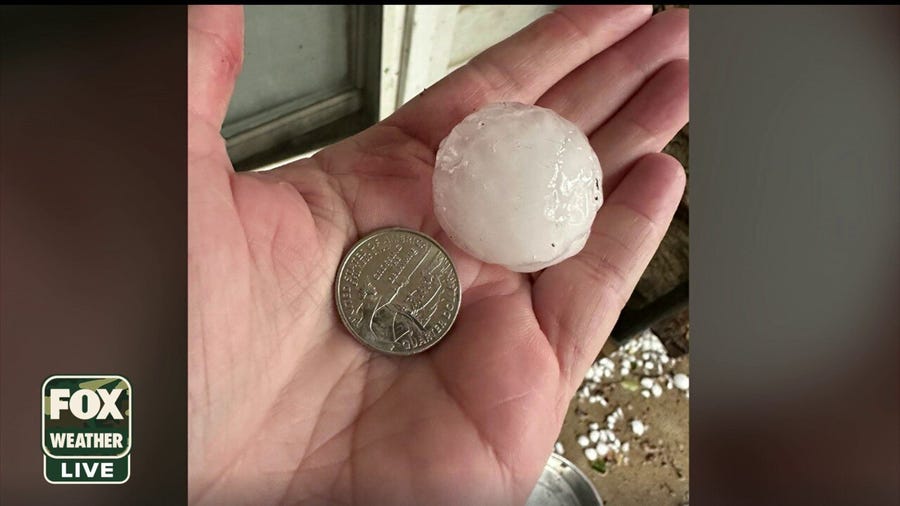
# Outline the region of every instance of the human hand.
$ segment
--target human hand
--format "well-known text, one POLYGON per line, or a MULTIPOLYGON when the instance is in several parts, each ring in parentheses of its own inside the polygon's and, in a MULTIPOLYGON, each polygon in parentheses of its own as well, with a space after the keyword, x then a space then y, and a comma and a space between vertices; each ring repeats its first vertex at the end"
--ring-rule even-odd
POLYGON ((280 503, 401 505, 412 504, 484 505, 523 504, 534 485, 558 435, 570 398, 607 337, 619 313, 665 233, 683 191, 685 175, 675 159, 657 153, 688 120, 687 11, 675 9, 650 18, 651 7, 576 6, 560 9, 492 48, 415 98, 386 120, 309 158, 266 173, 234 174, 220 129, 242 57, 243 19, 240 7, 195 6, 189 8, 189 214, 189 500, 207 505, 280 503), (583 252, 532 277, 476 261, 451 243, 432 214, 431 177, 437 145, 462 118, 487 103, 499 101, 534 103, 554 109, 586 131, 603 167, 606 198, 583 252), (333 278, 343 252, 362 235, 389 225, 421 230, 445 246, 456 265, 464 298, 454 329, 436 346, 423 354, 399 358, 373 352, 356 342, 340 324, 333 301, 333 278))

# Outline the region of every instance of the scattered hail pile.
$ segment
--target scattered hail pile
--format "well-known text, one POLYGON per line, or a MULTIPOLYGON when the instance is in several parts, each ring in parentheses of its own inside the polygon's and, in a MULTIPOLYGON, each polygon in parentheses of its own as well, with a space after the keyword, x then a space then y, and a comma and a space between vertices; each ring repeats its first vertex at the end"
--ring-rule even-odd
MULTIPOLYGON (((672 374, 674 362, 668 355, 664 346, 657 336, 647 330, 608 356, 601 358, 590 367, 576 395, 578 399, 591 404, 598 403, 609 411, 603 421, 588 420, 587 432, 577 436, 577 442, 594 469, 603 473, 609 463, 628 464, 628 454, 631 445, 626 439, 638 442, 652 428, 641 420, 634 418, 627 420, 621 406, 613 406, 603 393, 619 386, 629 391, 638 392, 645 398, 660 398, 667 390, 689 397, 689 377, 682 373, 672 374)), ((555 452, 563 456, 565 447, 558 440, 555 445, 555 452)))

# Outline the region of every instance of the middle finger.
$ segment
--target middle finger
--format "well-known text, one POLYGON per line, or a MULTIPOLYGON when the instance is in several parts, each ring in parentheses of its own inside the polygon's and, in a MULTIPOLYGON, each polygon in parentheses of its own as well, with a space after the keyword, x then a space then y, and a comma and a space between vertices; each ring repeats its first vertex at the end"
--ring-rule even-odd
POLYGON ((667 63, 674 60, 688 58, 688 9, 674 9, 660 13, 627 37, 594 57, 573 71, 548 91, 537 101, 537 105, 552 109, 577 125, 588 135, 606 121, 654 74, 667 63))

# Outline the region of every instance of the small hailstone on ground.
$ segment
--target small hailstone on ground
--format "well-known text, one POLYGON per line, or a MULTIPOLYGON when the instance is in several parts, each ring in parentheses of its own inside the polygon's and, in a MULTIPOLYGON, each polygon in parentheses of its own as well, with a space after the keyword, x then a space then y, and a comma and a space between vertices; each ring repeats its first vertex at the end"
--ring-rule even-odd
POLYGON ((675 375, 673 380, 675 387, 681 390, 687 390, 689 387, 689 378, 686 374, 679 373, 675 375))
POLYGON ((639 420, 633 420, 631 423, 631 427, 632 431, 635 435, 639 436, 643 435, 645 431, 645 427, 643 423, 639 420))
POLYGON ((663 391, 662 387, 658 384, 653 384, 651 388, 651 393, 652 393, 654 397, 659 397, 662 395, 663 391))
POLYGON ((596 449, 591 447, 587 447, 589 448, 585 448, 584 452, 585 456, 588 460, 593 461, 597 460, 598 456, 598 453, 596 449))
POLYGON ((595 422, 590 422, 588 426, 589 430, 599 430, 599 423, 595 422))
POLYGON ((593 430, 589 433, 589 437, 590 441, 595 443, 599 441, 600 437, 600 432, 597 430, 593 430))
POLYGON ((596 450, 599 456, 604 456, 608 454, 610 449, 608 448, 610 447, 603 443, 601 443, 596 446, 596 450))
POLYGON ((555 445, 554 450, 557 454, 562 455, 564 455, 564 448, 561 442, 556 442, 555 445))
POLYGON ((577 443, 582 447, 586 447, 589 446, 590 442, 589 438, 585 435, 579 435, 577 439, 577 443))
POLYGON ((651 394, 649 390, 642 390, 641 393, 642 396, 646 398, 649 398, 651 394))
POLYGON ((457 245, 479 260, 504 266, 516 272, 533 272, 555 264, 580 252, 586 243, 596 213, 603 201, 601 166, 587 138, 577 126, 547 108, 508 102, 490 104, 464 118, 439 145, 432 182, 435 215, 442 228, 457 245))
POLYGON ((652 388, 655 383, 653 379, 648 377, 645 377, 640 380, 640 384, 643 388, 648 389, 652 388))
POLYGON ((621 446, 622 453, 623 452, 627 453, 629 451, 630 447, 629 443, 627 442, 621 446))

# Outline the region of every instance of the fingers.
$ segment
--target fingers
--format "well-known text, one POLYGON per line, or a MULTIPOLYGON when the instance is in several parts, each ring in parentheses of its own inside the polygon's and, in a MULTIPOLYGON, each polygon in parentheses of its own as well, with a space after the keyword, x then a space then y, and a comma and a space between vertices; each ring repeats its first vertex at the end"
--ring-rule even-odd
POLYGON ((644 82, 664 65, 672 60, 688 58, 688 9, 671 9, 654 16, 646 23, 627 37, 596 56, 564 78, 539 99, 537 104, 554 110, 580 127, 585 132, 590 133, 611 117, 641 86, 644 82))
POLYGON ((663 238, 683 192, 685 181, 684 171, 675 159, 659 153, 646 156, 639 161, 601 208, 594 223, 591 235, 584 249, 577 255, 544 271, 535 284, 533 293, 535 312, 541 325, 557 355, 564 380, 569 387, 575 388, 589 365, 595 359, 613 326, 621 310, 663 238))
POLYGON ((209 123, 217 130, 221 127, 233 89, 235 81, 240 70, 243 58, 243 11, 241 6, 218 6, 197 5, 188 7, 188 109, 191 120, 198 119, 209 123))
POLYGON ((532 103, 565 75, 592 57, 626 36, 645 22, 652 12, 650 6, 566 6, 546 15, 512 36, 485 51, 467 64, 425 91, 386 120, 387 124, 399 127, 422 140, 434 149, 456 123, 486 103, 498 101, 514 101, 532 103))
POLYGON ((603 186, 606 193, 613 191, 621 180, 627 168, 644 155, 660 151, 687 122, 689 117, 688 60, 676 60, 665 65, 608 121, 588 138, 598 157, 603 171, 603 186))

